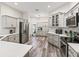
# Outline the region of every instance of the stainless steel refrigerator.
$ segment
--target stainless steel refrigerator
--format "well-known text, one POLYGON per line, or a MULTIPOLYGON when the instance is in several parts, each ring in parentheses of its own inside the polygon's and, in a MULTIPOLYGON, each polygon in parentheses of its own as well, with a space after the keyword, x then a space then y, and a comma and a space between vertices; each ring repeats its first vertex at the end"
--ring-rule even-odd
POLYGON ((23 22, 19 22, 19 43, 23 43, 23 44, 27 42, 28 42, 29 38, 29 25, 27 21, 27 23, 23 22))

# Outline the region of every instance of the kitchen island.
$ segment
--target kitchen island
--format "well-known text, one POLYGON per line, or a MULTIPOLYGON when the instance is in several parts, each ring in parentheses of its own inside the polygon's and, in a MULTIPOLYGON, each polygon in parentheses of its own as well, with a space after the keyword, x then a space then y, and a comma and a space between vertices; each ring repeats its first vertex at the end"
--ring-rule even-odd
POLYGON ((61 36, 63 38, 69 38, 71 37, 64 34, 59 34, 49 31, 48 34, 48 42, 59 48, 60 48, 61 44, 60 45, 61 40, 61 36))
POLYGON ((16 43, 8 42, 4 41, 0 41, 0 57, 24 57, 29 56, 29 51, 31 50, 32 46, 33 45, 28 45, 16 43))

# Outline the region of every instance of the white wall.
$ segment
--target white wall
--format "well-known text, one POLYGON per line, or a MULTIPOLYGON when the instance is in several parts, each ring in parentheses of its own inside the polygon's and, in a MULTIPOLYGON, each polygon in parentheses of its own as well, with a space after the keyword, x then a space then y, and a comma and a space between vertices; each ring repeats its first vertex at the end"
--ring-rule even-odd
MULTIPOLYGON (((22 18, 22 13, 13 8, 10 7, 4 4, 0 4, 0 22, 3 22, 2 21, 1 15, 2 17, 2 15, 6 15, 18 18, 22 18)), ((10 29, 3 29, 1 25, 3 24, 0 23, 0 34, 8 34, 9 30, 10 29)))
POLYGON ((29 16, 27 12, 23 13, 23 19, 28 19, 29 16))

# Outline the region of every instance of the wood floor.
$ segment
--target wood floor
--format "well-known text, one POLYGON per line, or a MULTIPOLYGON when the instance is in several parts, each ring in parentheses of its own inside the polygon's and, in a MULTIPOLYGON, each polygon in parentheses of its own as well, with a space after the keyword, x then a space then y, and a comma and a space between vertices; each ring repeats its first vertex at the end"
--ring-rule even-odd
POLYGON ((29 53, 29 56, 32 57, 61 57, 60 50, 52 45, 48 43, 47 38, 48 37, 33 37, 32 36, 31 41, 28 41, 30 42, 25 44, 32 45, 33 45, 33 47, 29 53))

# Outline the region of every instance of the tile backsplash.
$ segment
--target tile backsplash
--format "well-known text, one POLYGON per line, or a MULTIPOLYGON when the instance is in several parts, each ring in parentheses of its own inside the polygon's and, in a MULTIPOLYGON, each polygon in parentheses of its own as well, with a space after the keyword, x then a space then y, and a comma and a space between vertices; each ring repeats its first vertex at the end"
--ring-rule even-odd
MULTIPOLYGON (((74 32, 79 32, 79 24, 78 22, 78 27, 68 28, 70 27, 61 27, 63 31, 63 34, 65 34, 65 31, 69 32, 70 30, 74 32)), ((48 31, 54 32, 56 32, 54 31, 60 27, 52 27, 48 29, 50 30, 48 31)))

